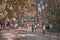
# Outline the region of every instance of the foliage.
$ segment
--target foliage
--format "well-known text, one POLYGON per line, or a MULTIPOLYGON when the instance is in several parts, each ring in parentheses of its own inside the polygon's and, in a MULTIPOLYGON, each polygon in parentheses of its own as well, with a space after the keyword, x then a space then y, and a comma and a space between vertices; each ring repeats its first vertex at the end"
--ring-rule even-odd
POLYGON ((7 7, 8 5, 13 7, 13 9, 17 11, 19 8, 17 7, 23 8, 23 6, 26 4, 24 3, 28 1, 26 0, 8 0, 7 3, 7 7), (22 7, 20 7, 20 6, 21 6, 22 7))
POLYGON ((9 16, 12 17, 13 12, 16 12, 22 10, 23 12, 23 8, 28 0, 0 0, 0 6, 1 10, 0 8, 1 12, 0 15, 2 15, 0 19, 1 20, 9 16), (6 14, 7 11, 7 16, 6 14), (3 8, 4 8, 4 9, 3 10, 3 8), (6 11, 6 12, 5 13, 5 11, 6 11), (3 18, 2 19, 2 17, 3 17, 3 18))
POLYGON ((49 8, 50 13, 53 13, 51 14, 56 16, 56 19, 52 22, 54 27, 54 29, 55 31, 60 29, 59 25, 60 27, 60 7, 59 3, 60 1, 58 0, 52 0, 51 3, 50 7, 49 8))

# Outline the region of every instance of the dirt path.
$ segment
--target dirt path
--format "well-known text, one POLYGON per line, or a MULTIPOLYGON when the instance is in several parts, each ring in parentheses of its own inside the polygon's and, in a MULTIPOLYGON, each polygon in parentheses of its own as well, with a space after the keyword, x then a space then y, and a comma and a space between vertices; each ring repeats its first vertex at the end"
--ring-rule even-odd
POLYGON ((37 30, 36 32, 32 32, 26 29, 13 29, 11 30, 5 30, 0 32, 1 33, 0 36, 0 40, 57 40, 59 39, 55 39, 55 37, 53 35, 54 38, 52 38, 52 36, 50 34, 46 34, 43 36, 40 29, 40 31, 37 30))

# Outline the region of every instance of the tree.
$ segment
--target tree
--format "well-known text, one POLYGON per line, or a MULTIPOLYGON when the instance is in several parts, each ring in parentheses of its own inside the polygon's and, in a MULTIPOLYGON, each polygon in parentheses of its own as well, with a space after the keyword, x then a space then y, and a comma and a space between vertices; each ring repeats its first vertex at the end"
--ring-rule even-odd
MULTIPOLYGON (((20 10, 23 10, 23 8, 25 5, 27 1, 27 0, 0 0, 0 4, 1 6, 0 6, 0 10, 3 12, 5 11, 7 11, 8 13, 7 15, 5 15, 6 16, 11 14, 12 15, 12 12, 14 12, 14 11, 20 11, 20 10)), ((2 13, 1 14, 2 15, 2 13)), ((5 13, 4 13, 5 14, 5 13)), ((4 15, 3 16, 4 16, 4 15)))
POLYGON ((60 29, 59 25, 60 27, 60 3, 59 5, 60 1, 60 0, 50 0, 52 1, 48 1, 50 2, 49 7, 49 11, 53 16, 54 14, 55 18, 52 22, 54 26, 54 28, 57 28, 54 30, 59 30, 60 29))

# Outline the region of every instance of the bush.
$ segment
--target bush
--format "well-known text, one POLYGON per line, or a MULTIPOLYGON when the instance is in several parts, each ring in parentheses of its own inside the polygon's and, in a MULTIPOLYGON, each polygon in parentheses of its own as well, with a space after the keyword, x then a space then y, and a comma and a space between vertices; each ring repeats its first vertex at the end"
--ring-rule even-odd
POLYGON ((54 32, 58 32, 59 28, 59 24, 55 22, 54 22, 53 26, 53 30, 54 32))

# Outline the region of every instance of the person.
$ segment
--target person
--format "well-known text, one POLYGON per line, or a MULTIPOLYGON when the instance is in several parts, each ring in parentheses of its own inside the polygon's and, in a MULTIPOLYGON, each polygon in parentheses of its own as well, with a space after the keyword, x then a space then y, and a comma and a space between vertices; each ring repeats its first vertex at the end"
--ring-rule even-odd
POLYGON ((26 25, 28 30, 29 30, 29 24, 26 25))
POLYGON ((43 25, 42 28, 43 32, 43 36, 45 34, 46 26, 47 25, 43 25))
POLYGON ((50 22, 49 26, 50 32, 52 32, 53 26, 50 22))
POLYGON ((6 25, 9 26, 10 26, 10 24, 8 20, 6 25))
POLYGON ((32 29, 31 27, 33 33, 34 29, 34 24, 32 24, 32 29))
POLYGON ((14 28, 17 28, 18 27, 18 23, 15 23, 14 26, 14 28))
POLYGON ((37 25, 35 25, 35 32, 37 28, 37 25))
POLYGON ((5 21, 5 23, 7 27, 10 26, 10 21, 8 17, 5 21))
POLYGON ((3 23, 1 21, 0 24, 0 30, 2 30, 3 23))

